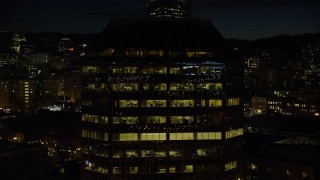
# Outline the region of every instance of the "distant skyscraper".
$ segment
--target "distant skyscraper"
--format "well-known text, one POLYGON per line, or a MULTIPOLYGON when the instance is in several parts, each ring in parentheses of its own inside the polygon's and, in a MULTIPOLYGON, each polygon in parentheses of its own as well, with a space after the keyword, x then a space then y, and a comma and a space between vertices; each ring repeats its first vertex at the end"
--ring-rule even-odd
POLYGON ((318 91, 319 93, 318 89, 320 88, 319 80, 320 82, 320 44, 318 43, 314 44, 312 44, 304 45, 302 48, 301 54, 302 56, 302 64, 304 68, 304 81, 306 82, 306 86, 308 89, 312 89, 318 91))
POLYGON ((184 179, 195 179, 240 180, 244 177, 242 173, 243 163, 243 126, 242 122, 243 108, 241 100, 243 83, 239 66, 233 69, 226 62, 231 59, 237 61, 236 57, 222 51, 224 42, 223 38, 210 21, 206 21, 187 19, 139 19, 130 19, 112 20, 103 33, 97 50, 83 60, 82 73, 82 179, 89 179, 184 179))
POLYGON ((7 80, 0 80, 0 93, 1 91, 0 96, 0 113, 9 107, 9 98, 10 94, 9 89, 9 81, 7 80))
POLYGON ((16 34, 13 35, 12 40, 11 49, 15 51, 16 53, 20 53, 21 51, 21 46, 23 42, 26 42, 26 37, 25 39, 24 35, 16 33, 16 34))
POLYGON ((190 16, 190 4, 189 0, 147 0, 147 10, 148 16, 152 17, 163 18, 189 18, 190 16))

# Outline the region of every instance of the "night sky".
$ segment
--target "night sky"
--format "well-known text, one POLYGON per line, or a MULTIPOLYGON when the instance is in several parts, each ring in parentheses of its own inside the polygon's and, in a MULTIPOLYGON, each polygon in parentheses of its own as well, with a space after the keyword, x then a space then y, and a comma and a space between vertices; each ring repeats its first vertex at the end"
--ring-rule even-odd
MULTIPOLYGON (((192 16, 196 18, 205 19, 211 19, 216 28, 227 38, 254 39, 268 37, 283 34, 299 34, 320 32, 320 0, 192 0, 192 16)), ((107 24, 110 18, 143 16, 146 9, 145 0, 16 0, 1 2, 0 11, 0 31, 4 30, 18 32, 40 32, 44 31, 70 33, 98 33, 102 31, 107 24)))

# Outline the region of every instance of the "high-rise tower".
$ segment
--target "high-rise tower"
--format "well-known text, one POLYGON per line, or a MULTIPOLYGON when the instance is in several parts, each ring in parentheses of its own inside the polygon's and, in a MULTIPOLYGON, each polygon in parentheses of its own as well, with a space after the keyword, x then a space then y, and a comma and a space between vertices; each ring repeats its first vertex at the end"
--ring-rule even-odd
POLYGON ((147 0, 147 12, 148 16, 152 17, 163 18, 189 18, 190 16, 190 4, 189 0, 147 0))
POLYGON ((91 179, 173 179, 201 179, 238 180, 243 178, 242 172, 243 164, 243 127, 242 123, 243 109, 241 97, 242 93, 242 73, 227 64, 227 60, 237 60, 223 49, 224 39, 209 21, 187 19, 145 18, 111 20, 103 33, 98 49, 83 60, 82 77, 82 179, 91 179))

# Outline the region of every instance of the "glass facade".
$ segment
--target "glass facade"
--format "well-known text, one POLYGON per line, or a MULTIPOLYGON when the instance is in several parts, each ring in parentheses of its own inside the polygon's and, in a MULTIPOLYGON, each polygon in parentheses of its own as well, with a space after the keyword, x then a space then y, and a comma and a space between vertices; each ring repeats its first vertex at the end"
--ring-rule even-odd
POLYGON ((242 121, 241 86, 227 75, 225 65, 217 62, 212 58, 180 58, 175 59, 163 57, 161 60, 150 57, 118 58, 109 57, 99 58, 92 57, 83 62, 82 75, 82 179, 155 179, 159 178, 180 179, 186 178, 215 179, 235 179, 242 178, 241 169, 242 165, 243 143, 242 137, 243 133, 242 121))

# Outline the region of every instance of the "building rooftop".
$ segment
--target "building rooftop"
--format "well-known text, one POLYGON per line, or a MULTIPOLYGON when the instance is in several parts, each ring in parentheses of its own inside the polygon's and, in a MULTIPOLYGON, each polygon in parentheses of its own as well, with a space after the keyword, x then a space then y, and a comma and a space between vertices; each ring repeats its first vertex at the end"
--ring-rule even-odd
POLYGON ((269 129, 273 131, 271 132, 279 132, 283 134, 299 134, 303 135, 304 134, 307 136, 313 136, 319 133, 320 124, 319 117, 313 116, 308 117, 302 116, 283 116, 279 114, 267 114, 265 115, 259 115, 247 120, 248 126, 251 126, 256 127, 260 129, 269 129))
POLYGON ((260 149, 255 153, 251 157, 257 158, 279 161, 291 163, 306 164, 311 165, 315 164, 319 164, 320 160, 320 147, 318 146, 302 144, 298 145, 277 144, 274 144, 267 146, 260 149))
POLYGON ((117 19, 111 20, 104 30, 103 29, 101 40, 99 44, 99 48, 137 48, 160 49, 179 49, 190 48, 199 49, 203 48, 208 49, 218 49, 224 41, 224 37, 219 32, 212 24, 210 20, 180 19, 156 18, 129 18, 127 19, 117 19))
POLYGON ((20 154, 26 154, 31 152, 35 152, 42 151, 47 152, 47 147, 42 145, 34 144, 21 144, 8 141, 4 140, 0 140, 0 158, 10 157, 12 156, 16 156, 20 154))

